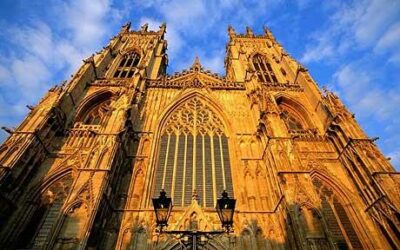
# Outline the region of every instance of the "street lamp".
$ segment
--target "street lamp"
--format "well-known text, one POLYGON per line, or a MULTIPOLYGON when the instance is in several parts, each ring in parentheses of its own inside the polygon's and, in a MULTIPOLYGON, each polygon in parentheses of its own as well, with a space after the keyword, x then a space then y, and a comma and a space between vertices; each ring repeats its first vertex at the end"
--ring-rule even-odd
POLYGON ((233 218, 236 201, 237 200, 228 197, 228 193, 224 190, 222 194, 222 197, 217 200, 216 209, 221 222, 223 227, 225 228, 228 233, 231 229, 233 224, 233 218))
MULTIPOLYGON (((207 244, 206 242, 202 242, 198 243, 197 241, 203 238, 210 239, 216 235, 220 235, 224 233, 230 233, 232 230, 234 209, 235 209, 236 200, 228 197, 228 193, 224 190, 221 197, 217 201, 216 209, 222 224, 225 230, 204 231, 200 231, 196 229, 188 230, 182 230, 162 231, 163 227, 168 226, 168 221, 172 208, 172 198, 167 198, 165 190, 161 190, 159 198, 153 198, 153 203, 154 209, 156 216, 156 224, 161 230, 158 232, 173 235, 180 236, 180 238, 188 238, 186 245, 192 247, 190 248, 196 250, 198 244, 207 244)), ((158 244, 158 238, 157 240, 157 246, 158 244)))
POLYGON ((161 227, 160 228, 160 231, 162 231, 162 228, 168 226, 168 219, 169 219, 172 208, 172 199, 167 197, 166 196, 166 192, 162 189, 158 198, 152 198, 154 210, 156 215, 156 220, 157 226, 161 227))

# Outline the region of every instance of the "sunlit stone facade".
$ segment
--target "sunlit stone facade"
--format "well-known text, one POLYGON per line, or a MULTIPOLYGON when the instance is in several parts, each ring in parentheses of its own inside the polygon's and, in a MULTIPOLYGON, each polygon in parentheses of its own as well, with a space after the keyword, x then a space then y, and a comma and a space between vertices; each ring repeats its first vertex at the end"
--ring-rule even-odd
POLYGON ((166 74, 168 59, 164 25, 157 31, 149 31, 146 24, 139 31, 131 31, 129 23, 99 52, 86 59, 72 78, 49 91, 16 129, 3 128, 11 134, 0 147, 0 249, 185 249, 184 240, 157 233, 151 200, 163 188, 175 203, 167 230, 220 230, 221 226, 214 208, 216 200, 224 189, 237 200, 234 222, 234 232, 200 242, 200 249, 382 249, 399 248, 400 176, 374 143, 375 139, 369 138, 337 96, 327 90, 321 91, 306 69, 286 53, 267 28, 262 35, 257 35, 248 27, 245 34, 238 34, 229 26, 225 62, 226 74, 222 76, 204 69, 197 58, 187 70, 170 75, 166 74))

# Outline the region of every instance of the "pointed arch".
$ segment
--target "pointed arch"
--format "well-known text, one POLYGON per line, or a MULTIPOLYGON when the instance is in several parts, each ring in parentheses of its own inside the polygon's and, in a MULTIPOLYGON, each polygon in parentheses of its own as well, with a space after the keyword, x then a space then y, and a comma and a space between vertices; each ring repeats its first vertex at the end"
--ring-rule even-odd
POLYGON ((134 230, 132 240, 131 238, 132 249, 135 250, 147 249, 148 245, 148 232, 145 227, 141 226, 139 226, 134 230))
POLYGON ((87 221, 86 219, 89 215, 89 204, 82 199, 78 199, 67 205, 63 211, 63 215, 60 221, 60 226, 56 232, 56 236, 54 249, 61 249, 65 248, 72 249, 76 248, 80 241, 84 235, 86 227, 87 221), (76 230, 71 230, 72 227, 76 230))
POLYGON ((328 226, 329 231, 336 233, 333 240, 339 245, 349 244, 353 249, 362 249, 365 244, 365 242, 370 240, 367 233, 363 227, 360 227, 363 223, 358 213, 354 210, 353 201, 357 199, 343 185, 339 186, 338 182, 320 170, 313 170, 310 174, 311 179, 315 188, 316 188, 321 200, 321 207, 323 215, 326 221, 329 221, 328 226))
POLYGON ((110 105, 114 95, 114 93, 108 90, 101 90, 92 94, 83 101, 80 104, 77 109, 75 121, 77 122, 81 122, 85 124, 87 123, 95 125, 104 122, 106 117, 102 117, 108 114, 104 114, 110 109, 110 105))
POLYGON ((309 113, 305 107, 299 102, 287 94, 285 93, 279 93, 275 95, 275 97, 276 102, 283 113, 286 111, 288 114, 290 116, 296 121, 301 124, 301 126, 303 130, 310 129, 314 129, 315 125, 312 120, 309 113))
POLYGON ((124 55, 134 53, 138 54, 141 58, 144 52, 142 51, 144 50, 139 47, 134 45, 132 46, 131 46, 127 49, 126 49, 120 54, 124 55))
POLYGON ((274 71, 271 64, 265 55, 262 53, 257 52, 257 53, 252 54, 250 58, 251 58, 252 65, 254 69, 258 79, 261 83, 270 84, 278 83, 278 79, 275 72, 274 71))
POLYGON ((133 77, 134 73, 142 58, 141 54, 139 50, 135 48, 131 48, 123 53, 118 59, 119 59, 117 62, 116 69, 113 74, 114 79, 115 78, 129 78, 133 77))
POLYGON ((318 180, 320 181, 334 191, 340 197, 341 201, 345 203, 345 205, 349 205, 350 204, 352 200, 356 199, 356 198, 349 189, 348 189, 343 185, 339 185, 340 181, 336 179, 336 178, 329 175, 325 170, 317 169, 313 169, 310 173, 311 180, 313 181, 318 180))
POLYGON ((330 249, 331 247, 328 237, 328 230, 323 220, 323 217, 320 211, 314 205, 307 201, 296 205, 295 213, 296 217, 295 223, 298 228, 297 230, 302 240, 310 249, 330 249))
POLYGON ((139 208, 141 203, 141 199, 144 187, 143 188, 144 182, 144 172, 142 168, 142 167, 139 166, 134 172, 133 175, 134 177, 133 182, 132 193, 132 197, 131 206, 136 209, 137 208, 139 208))
POLYGON ((160 189, 164 189, 174 200, 176 206, 186 206, 190 205, 193 192, 196 191, 201 204, 207 207, 214 207, 214 203, 221 192, 225 189, 233 196, 232 179, 230 165, 230 158, 228 146, 228 136, 230 132, 230 126, 229 121, 222 112, 222 108, 212 99, 198 91, 189 91, 179 96, 164 110, 159 119, 153 151, 154 157, 153 185, 150 192, 156 196, 160 189))
POLYGON ((161 128, 164 127, 167 120, 174 111, 184 103, 189 100, 193 98, 198 98, 206 102, 219 117, 220 117, 227 135, 229 137, 232 133, 233 135, 232 126, 229 119, 223 110, 222 106, 213 98, 211 98, 213 92, 207 91, 208 96, 196 89, 192 90, 187 91, 189 92, 184 92, 179 95, 171 101, 171 102, 164 110, 161 114, 157 124, 159 124, 158 129, 156 136, 158 136, 161 132, 161 128))
POLYGON ((21 232, 19 246, 24 248, 28 247, 38 249, 49 244, 51 239, 55 234, 53 230, 58 226, 62 212, 62 207, 65 201, 68 196, 72 186, 73 180, 71 167, 67 167, 53 173, 41 183, 35 186, 27 197, 29 198, 23 209, 24 216, 28 217, 23 231, 21 232), (33 206, 30 204, 36 204, 33 206))
POLYGON ((35 201, 42 193, 52 185, 58 181, 66 177, 67 176, 72 175, 73 169, 72 165, 67 167, 61 168, 51 173, 40 182, 34 186, 32 187, 27 196, 28 197, 29 197, 31 201, 35 201))

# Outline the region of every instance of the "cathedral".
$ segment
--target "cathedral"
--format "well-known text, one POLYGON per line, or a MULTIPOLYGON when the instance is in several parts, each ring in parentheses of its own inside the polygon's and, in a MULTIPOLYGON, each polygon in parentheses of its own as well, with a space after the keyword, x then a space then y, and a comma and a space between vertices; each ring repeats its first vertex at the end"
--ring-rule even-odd
POLYGON ((172 74, 167 74, 168 59, 165 23, 153 32, 146 24, 134 31, 126 23, 102 50, 86 59, 70 79, 50 89, 36 106, 27 106, 31 111, 16 129, 2 127, 9 135, 0 148, 0 249, 133 249, 137 250, 220 249, 400 249, 400 176, 375 144, 376 138, 368 137, 338 96, 326 89, 321 90, 306 69, 286 52, 267 27, 262 34, 256 34, 248 27, 243 35, 228 26, 224 76, 202 68, 200 60, 196 57, 186 70, 172 74), (227 233, 213 234, 222 230, 221 222, 215 207, 223 190, 236 200, 232 229, 227 233), (167 227, 158 227, 152 199, 158 197, 162 189, 173 204, 167 227), (170 232, 210 232, 196 239, 199 243, 188 243, 187 236, 170 232))

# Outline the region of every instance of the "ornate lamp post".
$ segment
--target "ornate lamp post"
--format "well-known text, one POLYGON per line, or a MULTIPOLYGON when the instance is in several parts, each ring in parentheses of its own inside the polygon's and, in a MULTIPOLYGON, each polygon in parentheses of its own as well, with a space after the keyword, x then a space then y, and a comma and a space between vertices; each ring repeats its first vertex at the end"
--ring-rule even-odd
POLYGON ((160 228, 160 231, 162 231, 162 228, 168 226, 168 219, 169 219, 172 208, 172 199, 167 197, 166 196, 166 192, 162 189, 158 198, 152 198, 154 210, 156 215, 156 220, 157 226, 161 227, 160 228))
POLYGON ((222 194, 222 197, 217 200, 217 202, 216 209, 221 222, 223 227, 225 228, 228 233, 231 231, 233 223, 233 219, 234 211, 236 203, 236 200, 228 197, 228 193, 224 190, 222 194))
POLYGON ((192 249, 197 250, 197 240, 204 236, 208 239, 220 234, 232 232, 233 218, 236 200, 228 197, 228 193, 224 190, 221 197, 217 201, 216 209, 221 222, 222 226, 226 230, 203 231, 199 231, 195 229, 189 230, 181 230, 163 231, 162 228, 168 226, 168 221, 172 208, 172 199, 167 197, 165 191, 161 190, 159 198, 153 198, 153 203, 154 209, 156 216, 156 222, 158 227, 160 227, 160 233, 170 234, 174 235, 178 235, 182 237, 190 239, 190 245, 192 249))

